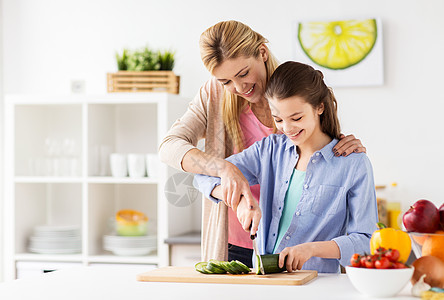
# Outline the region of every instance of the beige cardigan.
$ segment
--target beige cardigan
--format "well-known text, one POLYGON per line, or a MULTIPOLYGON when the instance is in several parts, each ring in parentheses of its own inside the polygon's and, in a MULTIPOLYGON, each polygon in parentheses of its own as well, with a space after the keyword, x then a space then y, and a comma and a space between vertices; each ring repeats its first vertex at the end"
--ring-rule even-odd
MULTIPOLYGON (((215 157, 224 158, 232 154, 233 146, 224 128, 222 117, 222 107, 223 87, 214 77, 203 85, 183 116, 175 122, 160 145, 159 152, 161 161, 179 170, 183 170, 181 163, 184 156, 190 150, 195 148, 199 140, 205 138, 205 152, 215 157)), ((224 260, 228 260, 228 217, 227 206, 222 202, 216 204, 212 201, 204 198, 202 202, 203 207, 202 212, 202 260, 207 261, 211 259, 224 260)), ((211 163, 206 164, 211 166, 211 163)))

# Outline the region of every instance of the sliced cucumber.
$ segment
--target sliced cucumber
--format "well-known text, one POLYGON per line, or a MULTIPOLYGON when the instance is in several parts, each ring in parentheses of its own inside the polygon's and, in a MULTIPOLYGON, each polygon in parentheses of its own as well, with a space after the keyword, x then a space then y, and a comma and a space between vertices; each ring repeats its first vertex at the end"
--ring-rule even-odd
POLYGON ((221 267, 220 262, 215 260, 210 260, 207 264, 206 269, 210 272, 214 274, 221 274, 226 273, 226 271, 225 269, 221 267))
POLYGON ((206 267, 208 263, 206 262, 198 262, 195 266, 196 271, 197 271, 204 274, 211 274, 211 272, 209 272, 206 268, 206 267))
POLYGON ((220 261, 219 264, 219 266, 225 270, 225 272, 229 272, 229 270, 230 270, 226 264, 226 262, 222 261, 220 261))
POLYGON ((251 270, 248 266, 241 262, 237 260, 235 261, 240 268, 242 268, 243 271, 242 272, 247 274, 251 272, 251 270))
POLYGON ((225 269, 226 269, 228 273, 235 275, 239 273, 238 272, 236 268, 232 266, 231 266, 230 262, 226 261, 224 261, 223 263, 222 261, 224 268, 225 269))
POLYGON ((226 274, 227 272, 234 275, 246 273, 247 274, 251 272, 250 268, 241 262, 237 260, 233 260, 229 262, 227 261, 219 261, 211 259, 207 262, 200 262, 195 265, 195 269, 199 272, 205 274, 226 274))
POLYGON ((232 260, 230 263, 230 265, 235 271, 236 269, 237 274, 241 274, 245 271, 244 270, 236 261, 232 260))

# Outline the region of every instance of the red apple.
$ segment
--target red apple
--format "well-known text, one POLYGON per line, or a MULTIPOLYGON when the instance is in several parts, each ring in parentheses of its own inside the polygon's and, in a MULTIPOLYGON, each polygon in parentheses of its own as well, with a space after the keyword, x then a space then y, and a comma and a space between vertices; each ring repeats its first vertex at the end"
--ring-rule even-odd
POLYGON ((440 207, 439 209, 440 219, 441 226, 444 231, 444 202, 440 207))
POLYGON ((403 223, 408 232, 412 232, 429 233, 433 233, 440 229, 440 215, 439 211, 435 205, 429 200, 421 199, 414 203, 409 209, 403 216, 403 223))

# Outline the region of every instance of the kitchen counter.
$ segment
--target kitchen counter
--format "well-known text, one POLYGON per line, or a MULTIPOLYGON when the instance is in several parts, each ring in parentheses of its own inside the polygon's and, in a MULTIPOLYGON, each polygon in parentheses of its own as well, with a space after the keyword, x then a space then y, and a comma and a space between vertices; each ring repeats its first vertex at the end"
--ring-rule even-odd
MULTIPOLYGON (((350 299, 378 299, 368 297, 357 292, 345 274, 319 274, 317 278, 304 285, 298 286, 286 286, 231 284, 185 283, 170 283, 140 282, 136 280, 136 275, 142 273, 140 267, 134 268, 130 266, 126 268, 119 267, 115 268, 111 267, 95 266, 91 267, 79 267, 43 274, 33 278, 26 278, 0 284, 0 299, 17 300, 39 299, 46 300, 95 299, 117 300, 132 299, 224 299, 350 299)), ((411 285, 409 283, 397 297, 384 299, 419 299, 410 296, 411 285)))

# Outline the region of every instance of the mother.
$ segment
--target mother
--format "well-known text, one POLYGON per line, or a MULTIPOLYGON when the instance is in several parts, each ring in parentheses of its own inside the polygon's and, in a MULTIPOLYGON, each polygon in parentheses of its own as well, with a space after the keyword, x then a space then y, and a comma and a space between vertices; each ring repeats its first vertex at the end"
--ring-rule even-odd
MULTIPOLYGON (((183 116, 175 122, 161 143, 159 152, 162 162, 181 170, 192 173, 220 177, 225 203, 217 204, 207 199, 203 199, 202 220, 202 260, 216 259, 221 260, 239 260, 251 267, 252 247, 248 232, 243 230, 233 210, 226 207, 237 205, 242 194, 250 202, 259 199, 259 186, 254 186, 250 188, 245 178, 238 168, 223 159, 234 153, 239 152, 272 133, 276 132, 269 105, 264 96, 265 89, 267 82, 279 64, 266 45, 268 41, 261 35, 242 23, 235 21, 226 21, 215 24, 202 33, 199 44, 202 61, 212 76, 201 88, 183 116), (200 139, 205 139, 205 152, 195 148, 200 139)), ((336 156, 346 156, 353 152, 365 152, 365 148, 352 134, 341 139, 333 149, 336 156)))

